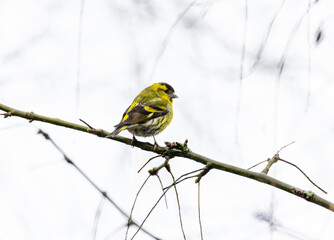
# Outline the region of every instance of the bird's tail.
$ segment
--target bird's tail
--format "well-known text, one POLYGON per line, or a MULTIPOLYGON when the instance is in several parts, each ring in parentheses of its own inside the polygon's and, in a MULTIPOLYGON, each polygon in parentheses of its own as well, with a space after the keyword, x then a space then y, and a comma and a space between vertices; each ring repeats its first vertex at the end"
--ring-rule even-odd
POLYGON ((115 130, 106 136, 107 138, 110 137, 114 137, 119 134, 119 133, 127 128, 127 126, 116 126, 115 130))

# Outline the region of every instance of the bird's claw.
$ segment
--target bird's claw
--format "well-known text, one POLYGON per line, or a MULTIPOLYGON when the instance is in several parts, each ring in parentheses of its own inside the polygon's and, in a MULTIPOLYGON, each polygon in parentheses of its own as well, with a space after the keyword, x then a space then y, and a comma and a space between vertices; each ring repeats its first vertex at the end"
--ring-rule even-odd
POLYGON ((131 140, 131 146, 134 147, 134 144, 137 140, 133 134, 132 142, 131 140))

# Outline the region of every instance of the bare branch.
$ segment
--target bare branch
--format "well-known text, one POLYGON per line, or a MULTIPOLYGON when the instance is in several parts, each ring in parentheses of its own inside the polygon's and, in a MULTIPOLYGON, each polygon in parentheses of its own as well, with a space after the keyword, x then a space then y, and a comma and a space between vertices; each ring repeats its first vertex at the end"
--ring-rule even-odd
POLYGON ((290 143, 285 145, 278 150, 277 153, 278 155, 280 152, 280 151, 289 146, 295 143, 295 141, 294 141, 290 143))
POLYGON ((270 158, 267 159, 262 161, 248 168, 247 170, 249 170, 261 164, 270 160, 270 158))
POLYGON ((277 160, 279 160, 286 163, 291 165, 298 169, 313 185, 326 194, 328 193, 316 184, 307 176, 305 172, 304 172, 296 165, 288 161, 284 160, 280 158, 277 160))
POLYGON ((137 172, 138 173, 152 160, 156 158, 163 156, 159 154, 159 155, 153 157, 148 160, 137 172))
POLYGON ((103 207, 104 206, 105 198, 103 195, 100 201, 99 205, 96 211, 94 222, 93 229, 93 240, 97 239, 96 238, 98 225, 100 218, 103 207))
POLYGON ((272 165, 278 161, 279 157, 279 156, 280 155, 276 154, 270 159, 268 159, 268 162, 266 166, 261 172, 261 173, 268 174, 269 170, 272 165))
MULTIPOLYGON (((156 176, 158 179, 160 183, 162 191, 163 193, 164 189, 163 184, 161 179, 159 175, 157 173, 156 176)), ((166 195, 164 196, 165 200, 166 207, 168 210, 168 206, 167 199, 166 195)))
MULTIPOLYGON (((136 202, 138 198, 139 194, 145 185, 148 180, 152 175, 148 175, 148 176, 143 183, 137 193, 132 206, 128 220, 127 228, 125 236, 125 240, 127 239, 128 231, 129 231, 129 227, 133 224, 132 220, 132 216, 136 202)), ((140 225, 138 230, 142 227, 140 225)))
POLYGON ((268 173, 271 166, 278 161, 281 161, 291 165, 298 169, 313 185, 326 194, 328 193, 320 187, 311 180, 298 166, 292 163, 282 159, 279 156, 280 151, 287 147, 288 146, 296 142, 294 142, 294 141, 290 143, 286 145, 285 145, 278 150, 277 152, 271 159, 269 158, 266 160, 256 164, 248 169, 248 170, 263 163, 267 161, 268 163, 266 167, 262 171, 262 173, 266 174, 268 173))
POLYGON ((200 181, 198 181, 198 217, 200 229, 201 240, 203 240, 203 233, 202 224, 200 210, 200 181))
MULTIPOLYGON (((130 218, 126 212, 122 209, 110 198, 106 192, 101 190, 82 170, 72 161, 56 143, 50 138, 49 134, 48 134, 41 130, 40 131, 39 129, 38 134, 42 134, 45 138, 51 142, 57 150, 63 154, 64 160, 66 160, 66 162, 72 165, 85 179, 109 201, 120 213, 128 219, 130 219, 130 218)), ((146 230, 144 229, 142 229, 144 232, 150 236, 155 239, 160 239, 146 230)), ((138 227, 139 227, 139 225, 131 220, 132 224, 138 227)))
MULTIPOLYGON (((307 193, 305 190, 296 191, 298 188, 261 173, 254 172, 214 160, 196 153, 187 148, 186 150, 164 147, 155 147, 151 143, 137 141, 133 143, 133 147, 137 147, 143 150, 157 153, 169 158, 178 157, 189 159, 207 166, 208 164, 213 169, 220 170, 255 180, 256 181, 267 184, 282 190, 325 208, 331 211, 334 211, 334 203, 331 202, 313 193, 311 198, 306 194, 300 194, 301 191, 307 193)), ((95 132, 90 131, 87 127, 55 118, 51 118, 33 113, 33 114, 15 109, 2 104, 0 104, 0 110, 7 112, 11 116, 16 116, 28 119, 45 122, 52 124, 69 128, 100 136, 95 132)), ((120 136, 116 136, 109 139, 127 144, 132 146, 132 139, 126 138, 120 136)), ((102 130, 103 136, 107 136, 109 132, 102 130)))
MULTIPOLYGON (((184 239, 186 240, 186 236, 184 230, 182 218, 181 212, 181 208, 180 204, 179 195, 177 189, 176 184, 173 184, 176 196, 177 203, 178 207, 179 217, 180 224, 183 236, 184 239)), ((166 167, 167 170, 170 174, 173 180, 173 182, 175 182, 175 178, 171 170, 169 164, 168 167, 166 167)))
POLYGON ((165 195, 171 187, 171 186, 169 187, 165 190, 164 191, 162 195, 161 195, 157 201, 153 206, 144 219, 140 225, 137 230, 131 238, 131 240, 134 239, 134 238, 140 230, 150 215, 153 211, 160 201, 165 195))

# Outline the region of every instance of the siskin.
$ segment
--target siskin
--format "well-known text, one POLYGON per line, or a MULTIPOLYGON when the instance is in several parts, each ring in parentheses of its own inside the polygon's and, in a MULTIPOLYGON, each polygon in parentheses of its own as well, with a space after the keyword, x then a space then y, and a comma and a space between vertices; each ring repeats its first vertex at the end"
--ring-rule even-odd
POLYGON ((173 98, 178 98, 172 86, 166 83, 156 83, 146 88, 140 93, 137 96, 123 114, 122 119, 119 124, 115 125, 115 130, 106 137, 114 137, 122 131, 126 129, 133 135, 132 143, 136 140, 135 136, 141 136, 146 137, 153 136, 154 140, 154 145, 158 146, 154 136, 163 131, 170 123, 173 117, 173 113, 172 104, 173 98))

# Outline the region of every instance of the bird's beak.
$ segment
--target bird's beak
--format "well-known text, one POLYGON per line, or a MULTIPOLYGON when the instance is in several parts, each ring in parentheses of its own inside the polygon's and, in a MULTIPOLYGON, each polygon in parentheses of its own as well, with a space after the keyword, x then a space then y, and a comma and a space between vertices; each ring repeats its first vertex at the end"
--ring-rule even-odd
POLYGON ((173 93, 170 97, 171 99, 175 98, 179 98, 178 97, 177 95, 173 93))

